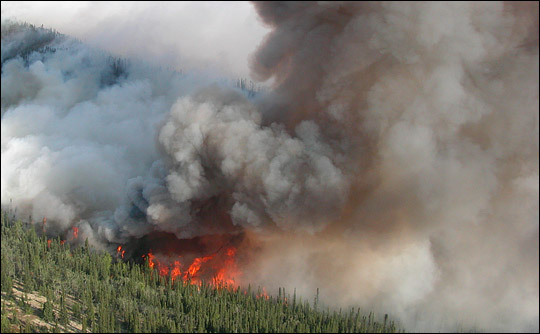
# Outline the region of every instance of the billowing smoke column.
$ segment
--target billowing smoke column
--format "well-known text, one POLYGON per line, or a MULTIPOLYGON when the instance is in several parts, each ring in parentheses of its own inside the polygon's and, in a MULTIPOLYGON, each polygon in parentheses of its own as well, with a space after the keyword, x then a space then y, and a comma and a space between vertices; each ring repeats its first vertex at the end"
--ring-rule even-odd
POLYGON ((348 195, 337 219, 327 220, 323 232, 310 236, 287 235, 262 237, 261 261, 252 261, 254 277, 268 278, 268 285, 281 278, 307 293, 319 285, 327 299, 342 305, 360 303, 367 308, 376 305, 401 317, 409 330, 458 326, 497 330, 538 330, 538 181, 538 108, 538 3, 289 3, 256 3, 258 14, 273 30, 253 58, 253 71, 262 79, 273 78, 277 86, 261 103, 264 125, 279 121, 297 132, 308 121, 318 125, 318 138, 331 149, 330 158, 347 179, 348 195))
POLYGON ((47 216, 47 233, 60 234, 77 227, 79 236, 115 253, 118 245, 148 248, 156 247, 172 236, 182 244, 221 249, 232 242, 239 247, 241 281, 260 284, 270 291, 279 286, 296 287, 299 294, 311 299, 318 287, 326 305, 357 305, 396 316, 408 330, 441 330, 472 329, 514 331, 538 331, 539 305, 539 232, 538 3, 435 3, 275 2, 254 4, 263 22, 273 28, 252 58, 253 74, 260 80, 272 79, 273 89, 252 99, 222 84, 207 85, 212 79, 158 71, 140 64, 122 63, 65 38, 42 39, 44 35, 2 27, 2 206, 11 205, 38 221, 47 216))

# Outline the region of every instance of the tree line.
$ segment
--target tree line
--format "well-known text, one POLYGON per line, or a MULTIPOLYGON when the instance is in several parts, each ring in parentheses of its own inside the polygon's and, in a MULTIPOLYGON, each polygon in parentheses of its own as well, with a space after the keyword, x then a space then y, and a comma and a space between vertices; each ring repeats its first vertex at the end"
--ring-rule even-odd
MULTIPOLYGON (((13 323, 17 320, 8 317, 4 299, 16 301, 22 309, 32 313, 55 326, 52 331, 60 326, 68 326, 71 320, 82 325, 82 332, 198 332, 315 332, 395 332, 400 330, 386 317, 377 321, 372 313, 364 314, 358 309, 353 308, 345 312, 318 309, 318 295, 312 304, 280 289, 277 297, 262 298, 260 289, 218 288, 205 284, 199 286, 161 276, 148 266, 116 259, 106 252, 93 249, 86 242, 79 246, 64 243, 58 238, 49 241, 39 228, 10 218, 6 213, 2 211, 1 226, 2 239, 1 251, 2 332, 14 331, 13 323), (40 311, 32 311, 24 298, 15 298, 13 288, 18 281, 26 293, 36 293, 47 298, 40 311)), ((24 331, 44 331, 44 328, 27 327, 24 331)))

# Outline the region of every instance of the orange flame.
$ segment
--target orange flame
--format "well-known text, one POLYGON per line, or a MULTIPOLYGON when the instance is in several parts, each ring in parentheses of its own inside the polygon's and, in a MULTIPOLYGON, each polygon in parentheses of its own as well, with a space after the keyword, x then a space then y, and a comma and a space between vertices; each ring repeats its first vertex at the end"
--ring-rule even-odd
MULTIPOLYGON (((237 250, 235 247, 230 247, 222 251, 211 255, 196 258, 183 270, 182 262, 179 260, 172 261, 169 256, 168 264, 158 259, 151 250, 146 254, 141 255, 143 259, 148 258, 148 265, 150 269, 156 269, 158 274, 162 276, 170 275, 170 279, 174 282, 179 278, 186 284, 196 285, 199 290, 202 285, 203 279, 208 279, 213 272, 212 280, 206 281, 216 289, 226 289, 233 290, 239 287, 236 278, 240 277, 241 273, 238 267, 235 259, 237 250)), ((255 298, 269 300, 270 298, 264 286, 261 291, 254 293, 255 298)), ((288 304, 287 298, 283 298, 283 303, 288 304)), ((117 249, 117 251, 122 251, 121 245, 117 249)), ((247 290, 243 290, 244 294, 248 294, 247 290)))
POLYGON ((148 254, 148 260, 149 266, 152 270, 153 269, 155 265, 153 259, 154 261, 155 256, 150 252, 148 254))
POLYGON ((77 239, 78 238, 79 228, 77 227, 73 227, 73 239, 77 239))
POLYGON ((222 268, 217 272, 213 279, 213 285, 220 287, 235 287, 235 277, 237 277, 239 273, 236 263, 235 258, 236 252, 236 248, 230 247, 225 251, 226 257, 224 260, 224 264, 222 268))
POLYGON ((171 271, 171 278, 173 282, 177 277, 181 277, 181 263, 178 261, 176 261, 175 260, 173 269, 171 271))
POLYGON ((197 277, 197 273, 199 272, 202 265, 204 263, 213 258, 213 255, 209 256, 208 256, 200 258, 196 258, 193 262, 189 267, 184 275, 184 280, 191 280, 192 284, 196 284, 200 283, 200 279, 197 277))
MULTIPOLYGON (((177 260, 168 265, 159 261, 151 251, 147 254, 148 258, 148 264, 151 269, 156 268, 159 275, 163 276, 170 275, 173 281, 180 277, 185 282, 195 285, 201 285, 203 277, 208 277, 212 271, 214 273, 210 283, 215 287, 220 288, 224 287, 235 288, 235 278, 239 273, 235 260, 236 248, 230 247, 224 251, 221 257, 216 254, 195 258, 189 266, 183 271, 181 261, 177 260), (219 263, 215 264, 218 259, 219 263)), ((141 256, 145 259, 145 254, 141 256)), ((117 251, 120 251, 120 245, 117 251)))
POLYGON ((117 249, 117 256, 122 256, 120 257, 124 258, 125 252, 125 250, 122 250, 122 246, 118 246, 117 249))
POLYGON ((168 266, 165 265, 160 262, 157 262, 159 274, 162 276, 166 276, 168 274, 169 270, 168 266))

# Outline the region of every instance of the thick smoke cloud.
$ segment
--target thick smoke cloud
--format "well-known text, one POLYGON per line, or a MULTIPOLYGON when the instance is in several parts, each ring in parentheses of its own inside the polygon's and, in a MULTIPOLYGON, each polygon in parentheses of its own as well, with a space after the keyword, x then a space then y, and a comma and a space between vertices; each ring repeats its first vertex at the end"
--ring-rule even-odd
POLYGON ((491 330, 538 330, 538 3, 271 3, 265 2, 254 5, 263 21, 273 29, 253 58, 252 67, 260 79, 274 78, 276 86, 261 102, 264 125, 280 120, 290 129, 307 120, 320 126, 320 137, 339 155, 344 155, 346 162, 339 166, 350 184, 349 195, 339 218, 327 221, 326 230, 314 236, 283 235, 261 237, 262 250, 251 270, 268 285, 285 280, 308 296, 319 286, 326 299, 339 304, 360 304, 367 308, 378 305, 380 310, 392 310, 410 330, 433 328, 456 329, 453 325, 491 330))
POLYGON ((3 146, 2 198, 39 221, 44 216, 58 233, 73 226, 92 226, 92 237, 98 243, 125 242, 132 237, 140 237, 154 230, 174 233, 180 238, 189 238, 210 233, 229 232, 237 226, 317 231, 338 213, 347 193, 347 181, 330 146, 320 140, 319 127, 311 121, 301 122, 292 136, 278 122, 267 127, 261 124, 261 113, 243 94, 216 84, 194 94, 197 88, 216 80, 154 70, 145 65, 111 57, 50 31, 7 24, 4 28, 6 37, 3 42, 2 107, 3 146), (224 212, 226 217, 208 217, 211 211, 224 212))
POLYGON ((12 205, 39 222, 45 216, 58 233, 78 223, 90 224, 102 239, 124 238, 132 234, 141 235, 150 229, 129 228, 125 210, 136 216, 135 204, 140 204, 140 197, 135 192, 142 176, 150 180, 160 177, 159 155, 155 142, 160 124, 177 98, 215 80, 157 69, 144 64, 112 57, 102 52, 90 49, 78 42, 52 32, 7 24, 2 27, 2 205, 12 200, 12 205))
POLYGON ((170 118, 161 130, 159 139, 172 161, 171 171, 167 178, 172 197, 177 202, 181 202, 227 195, 227 201, 232 203, 231 216, 233 224, 254 227, 272 223, 283 229, 305 228, 309 230, 316 229, 327 222, 345 197, 346 181, 343 174, 333 163, 331 149, 319 139, 319 126, 309 121, 301 123, 296 129, 295 137, 291 137, 283 128, 276 124, 270 127, 261 127, 261 116, 254 106, 239 95, 232 95, 224 90, 209 89, 193 97, 180 100, 173 106, 170 118))
POLYGON ((49 233, 64 233, 76 225, 93 244, 111 249, 155 231, 174 233, 179 239, 221 233, 244 233, 243 281, 265 285, 269 291, 279 286, 296 287, 299 294, 310 299, 320 287, 322 302, 333 306, 357 305, 396 316, 408 330, 449 330, 464 329, 538 331, 539 233, 538 3, 435 3, 278 2, 254 4, 257 14, 272 29, 250 61, 254 77, 273 81, 273 89, 252 99, 211 79, 160 71, 136 62, 120 62, 69 39, 15 31, 2 27, 2 206, 12 205, 37 221, 47 216, 49 233))

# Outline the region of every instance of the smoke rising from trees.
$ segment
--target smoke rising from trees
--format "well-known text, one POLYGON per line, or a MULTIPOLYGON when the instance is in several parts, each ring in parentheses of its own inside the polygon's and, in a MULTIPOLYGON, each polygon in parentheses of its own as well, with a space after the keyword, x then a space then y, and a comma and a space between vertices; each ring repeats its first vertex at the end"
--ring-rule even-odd
POLYGON ((244 233, 250 260, 243 264, 244 280, 272 288, 280 286, 296 287, 301 295, 309 297, 319 286, 322 300, 334 305, 357 305, 398 316, 408 330, 475 328, 490 330, 538 330, 538 194, 539 130, 538 107, 538 3, 304 3, 254 3, 258 15, 272 29, 252 57, 251 68, 258 80, 273 79, 273 89, 252 99, 210 77, 159 71, 137 62, 120 62, 67 38, 42 39, 44 32, 12 31, 2 25, 2 206, 12 199, 19 212, 39 220, 46 215, 51 233, 62 233, 75 226, 96 245, 110 248, 156 231, 170 232, 182 239, 214 233, 244 233), (25 50, 38 49, 15 58, 25 50))

